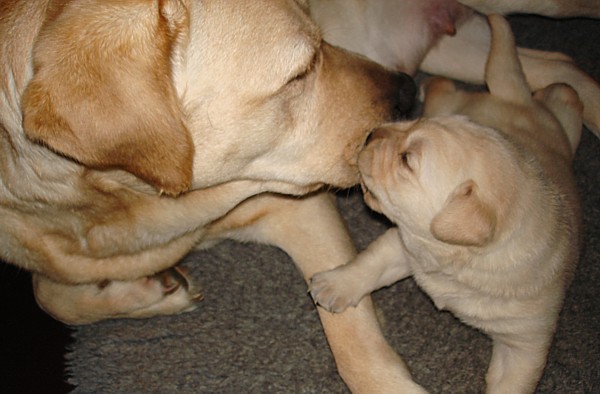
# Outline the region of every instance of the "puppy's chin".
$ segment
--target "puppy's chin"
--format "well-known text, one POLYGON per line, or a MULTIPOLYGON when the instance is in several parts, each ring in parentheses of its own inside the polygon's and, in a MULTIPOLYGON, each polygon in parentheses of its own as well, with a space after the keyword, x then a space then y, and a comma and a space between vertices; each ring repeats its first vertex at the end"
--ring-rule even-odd
POLYGON ((373 210, 379 213, 382 213, 378 199, 374 196, 374 195, 368 188, 364 182, 365 181, 361 181, 361 188, 363 192, 363 197, 366 204, 373 210))

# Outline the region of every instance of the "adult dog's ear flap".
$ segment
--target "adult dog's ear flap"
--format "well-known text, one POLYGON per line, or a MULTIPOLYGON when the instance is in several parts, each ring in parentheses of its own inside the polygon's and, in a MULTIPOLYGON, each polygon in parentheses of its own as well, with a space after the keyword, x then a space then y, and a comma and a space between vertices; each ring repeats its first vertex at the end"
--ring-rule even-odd
POLYGON ((162 192, 173 195, 186 191, 191 186, 194 148, 173 84, 173 66, 185 42, 188 31, 188 11, 181 0, 83 0, 69 3, 46 22, 35 45, 33 55, 34 75, 22 98, 23 126, 28 137, 87 166, 95 168, 121 168, 141 178, 162 192))
POLYGON ((449 197, 445 205, 442 209, 433 219, 430 225, 430 229, 435 238, 441 241, 452 244, 468 246, 482 246, 488 243, 493 238, 496 225, 496 216, 492 209, 483 202, 478 195, 476 182, 469 180, 459 185, 449 197))

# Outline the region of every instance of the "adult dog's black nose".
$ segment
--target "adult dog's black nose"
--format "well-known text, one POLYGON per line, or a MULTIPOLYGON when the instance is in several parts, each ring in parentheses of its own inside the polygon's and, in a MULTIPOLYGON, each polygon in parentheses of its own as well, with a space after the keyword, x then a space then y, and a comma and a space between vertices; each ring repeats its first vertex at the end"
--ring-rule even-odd
POLYGON ((393 120, 397 120, 406 119, 410 113, 416 101, 417 87, 413 78, 407 74, 402 72, 396 72, 393 77, 399 90, 393 113, 393 120))

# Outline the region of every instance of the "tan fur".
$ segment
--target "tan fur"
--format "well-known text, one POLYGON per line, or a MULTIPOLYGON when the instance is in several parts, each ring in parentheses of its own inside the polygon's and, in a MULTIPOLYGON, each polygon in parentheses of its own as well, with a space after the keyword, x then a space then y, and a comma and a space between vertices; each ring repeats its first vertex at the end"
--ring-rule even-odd
POLYGON ((140 177, 167 194, 178 194, 187 190, 191 185, 194 148, 177 99, 172 80, 171 54, 173 47, 188 39, 184 35, 189 29, 187 11, 176 1, 161 1, 159 10, 143 1, 102 1, 68 2, 55 17, 47 18, 33 47, 34 77, 23 94, 22 103, 24 129, 28 137, 91 167, 101 168, 120 167, 140 177))
POLYGON ((367 204, 390 218, 398 227, 390 229, 347 265, 315 275, 310 283, 314 299, 330 311, 339 312, 357 303, 373 290, 410 276, 429 294, 438 308, 450 310, 463 321, 489 334, 493 340, 493 353, 486 379, 488 393, 532 393, 542 373, 566 289, 571 279, 580 249, 581 215, 571 164, 581 128, 582 106, 572 88, 559 84, 525 96, 527 84, 519 69, 518 59, 509 25, 501 16, 489 16, 494 38, 485 76, 491 93, 470 93, 457 90, 451 81, 439 78, 429 80, 425 85, 426 96, 423 120, 392 124, 374 132, 359 159, 367 204))
POLYGON ((455 190, 451 193, 446 204, 436 215, 432 220, 430 227, 432 233, 436 239, 448 243, 467 246, 484 246, 493 238, 495 229, 495 216, 493 210, 481 201, 477 191, 477 186, 472 180, 468 180, 457 186, 455 190), (465 219, 468 219, 468 225, 465 225, 465 219))
POLYGON ((600 18, 600 7, 596 0, 547 0, 543 1, 531 0, 459 0, 461 3, 471 7, 485 14, 492 13, 498 13, 502 14, 513 13, 529 13, 542 15, 552 17, 591 17, 600 18))
MULTIPOLYGON (((144 317, 192 310, 198 297, 193 288, 167 286, 153 275, 170 267, 196 246, 205 247, 226 237, 278 245, 290 254, 306 277, 349 261, 356 252, 328 194, 318 191, 323 184, 345 187, 359 182, 357 159, 369 129, 408 110, 414 98, 415 85, 407 75, 393 74, 376 64, 324 43, 320 31, 307 14, 307 3, 290 0, 197 1, 187 0, 68 0, 0 1, 0 218, 0 258, 33 272, 36 301, 53 316, 72 325, 119 317, 144 317)), ((401 386, 413 387, 403 364, 381 335, 372 306, 367 299, 358 310, 338 317, 320 310, 324 328, 343 378, 354 391, 380 391, 401 386)))

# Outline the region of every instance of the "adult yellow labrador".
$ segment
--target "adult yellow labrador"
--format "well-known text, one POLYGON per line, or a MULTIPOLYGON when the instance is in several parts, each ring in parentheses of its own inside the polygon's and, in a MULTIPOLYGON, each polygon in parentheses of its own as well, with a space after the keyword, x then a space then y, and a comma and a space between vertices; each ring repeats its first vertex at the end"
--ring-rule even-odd
MULTIPOLYGON (((356 252, 328 194, 315 192, 323 183, 345 188, 358 182, 357 156, 369 130, 384 121, 392 120, 410 108, 416 88, 407 75, 390 73, 378 65, 328 45, 308 15, 306 2, 290 0, 195 1, 191 0, 0 0, 0 258, 33 272, 35 293, 39 304, 57 319, 76 325, 102 319, 176 313, 193 308, 197 294, 191 285, 178 285, 181 274, 156 276, 198 245, 205 246, 225 237, 274 244, 289 253, 305 277, 351 260, 356 252), (289 199, 282 194, 308 195, 289 199)), ((369 300, 358 308, 336 317, 321 311, 322 322, 341 374, 351 389, 372 392, 412 384, 400 359, 382 337, 369 300)))

